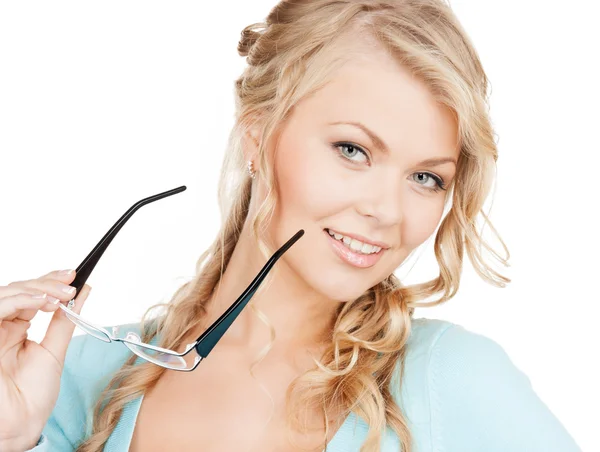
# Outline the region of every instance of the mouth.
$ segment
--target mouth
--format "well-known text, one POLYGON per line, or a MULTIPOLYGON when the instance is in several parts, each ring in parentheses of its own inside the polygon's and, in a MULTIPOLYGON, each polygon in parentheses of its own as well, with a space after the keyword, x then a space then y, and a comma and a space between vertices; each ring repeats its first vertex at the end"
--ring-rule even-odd
POLYGON ((384 253, 385 249, 383 248, 359 241, 355 239, 351 239, 325 227, 324 232, 336 255, 345 262, 356 267, 363 268, 367 268, 376 264, 384 253))

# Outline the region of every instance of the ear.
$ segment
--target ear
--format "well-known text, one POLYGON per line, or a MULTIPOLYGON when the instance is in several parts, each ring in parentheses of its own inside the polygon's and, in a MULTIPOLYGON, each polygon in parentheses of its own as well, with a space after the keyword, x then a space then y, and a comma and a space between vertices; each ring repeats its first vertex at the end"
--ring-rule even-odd
POLYGON ((250 160, 255 161, 258 153, 258 149, 260 137, 260 127, 258 123, 254 123, 247 131, 244 135, 243 140, 243 150, 245 162, 250 160))

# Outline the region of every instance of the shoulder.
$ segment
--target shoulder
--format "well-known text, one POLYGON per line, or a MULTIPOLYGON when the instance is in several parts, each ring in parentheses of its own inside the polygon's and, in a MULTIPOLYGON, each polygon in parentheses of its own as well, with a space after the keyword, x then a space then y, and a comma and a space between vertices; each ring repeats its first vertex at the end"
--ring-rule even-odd
POLYGON ((412 332, 407 345, 406 378, 414 385, 416 377, 420 383, 421 389, 428 397, 430 410, 442 411, 445 405, 450 406, 454 403, 464 406, 471 401, 473 410, 483 410, 500 392, 515 397, 518 391, 527 391, 531 389, 530 379, 513 362, 505 350, 498 342, 487 336, 469 330, 460 325, 444 320, 422 318, 413 320, 412 332), (461 400, 456 399, 460 395, 461 400))
POLYGON ((399 365, 396 374, 396 400, 409 420, 416 442, 436 450, 484 450, 492 452, 508 450, 555 451, 578 451, 578 447, 558 420, 534 391, 529 378, 514 364, 505 350, 499 343, 487 336, 473 332, 457 324, 443 320, 420 318, 413 320, 411 334, 408 341, 402 384, 399 384, 399 365))
POLYGON ((505 350, 499 343, 487 336, 469 330, 460 325, 442 320, 421 318, 413 321, 413 333, 410 337, 407 352, 407 362, 408 372, 423 381, 422 390, 427 392, 430 410, 443 410, 445 405, 473 403, 473 409, 477 410, 477 405, 485 406, 492 398, 491 390, 496 394, 503 389, 509 392, 521 389, 529 389, 531 385, 529 379, 513 362, 505 350), (455 399, 459 395, 463 400, 455 399))
POLYGON ((530 387, 529 378, 515 366, 501 345, 489 337, 471 331, 460 325, 444 320, 421 318, 413 320, 411 334, 408 341, 402 385, 404 389, 401 400, 408 403, 407 408, 412 410, 415 420, 420 421, 430 420, 433 412, 438 417, 446 412, 450 415, 457 405, 463 408, 469 403, 472 414, 486 409, 487 405, 500 391, 509 392, 513 397, 515 391, 530 387))
MULTIPOLYGON (((425 372, 428 376, 430 384, 452 383, 452 381, 465 381, 466 378, 483 376, 498 381, 506 382, 506 377, 522 379, 527 377, 519 370, 515 366, 502 346, 497 342, 489 337, 469 330, 460 325, 445 320, 422 318, 413 320, 411 333, 407 345, 407 361, 410 361, 411 369, 425 372)), ((490 379, 486 382, 493 383, 490 379)))
POLYGON ((485 382, 489 384, 500 381, 506 383, 506 378, 521 380, 528 380, 526 375, 515 366, 502 346, 497 342, 489 337, 470 331, 462 326, 445 320, 423 318, 413 319, 411 332, 407 345, 405 376, 409 379, 413 376, 417 377, 419 381, 425 381, 430 389, 441 390, 444 385, 463 384, 469 379, 480 377, 486 377, 485 382))

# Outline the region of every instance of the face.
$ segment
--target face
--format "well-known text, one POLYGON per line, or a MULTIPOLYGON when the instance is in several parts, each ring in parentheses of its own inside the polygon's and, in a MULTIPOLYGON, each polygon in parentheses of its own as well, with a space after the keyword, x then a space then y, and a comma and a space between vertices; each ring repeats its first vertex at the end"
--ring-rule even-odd
POLYGON ((328 299, 339 301, 352 301, 394 272, 412 251, 430 237, 440 222, 447 192, 439 187, 449 188, 456 171, 455 163, 420 163, 429 159, 458 159, 457 126, 451 111, 436 103, 426 87, 383 51, 372 51, 363 57, 353 57, 334 73, 325 87, 296 105, 291 115, 282 127, 272 154, 279 201, 268 232, 272 245, 279 247, 301 228, 306 233, 283 257, 292 274, 310 290, 328 299), (377 244, 381 249, 373 248, 368 244, 377 244))

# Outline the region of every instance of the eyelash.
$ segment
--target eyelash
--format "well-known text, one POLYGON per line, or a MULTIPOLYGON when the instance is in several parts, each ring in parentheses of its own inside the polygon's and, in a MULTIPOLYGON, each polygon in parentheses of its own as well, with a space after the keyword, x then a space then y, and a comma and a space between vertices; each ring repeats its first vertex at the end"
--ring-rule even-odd
MULTIPOLYGON (((338 150, 337 156, 346 161, 348 161, 354 164, 357 164, 349 158, 345 156, 337 149, 343 146, 353 148, 365 155, 366 158, 369 159, 368 153, 361 147, 355 144, 346 142, 337 142, 331 144, 334 149, 338 150)), ((438 192, 442 190, 447 190, 444 180, 432 173, 426 172, 419 172, 415 174, 425 174, 432 178, 436 182, 437 186, 435 188, 425 187, 426 190, 433 192, 438 192)))

